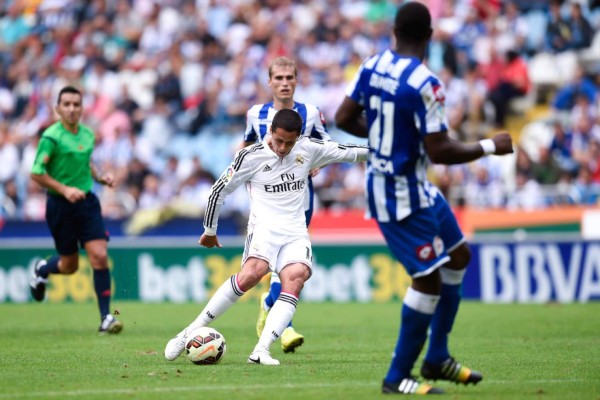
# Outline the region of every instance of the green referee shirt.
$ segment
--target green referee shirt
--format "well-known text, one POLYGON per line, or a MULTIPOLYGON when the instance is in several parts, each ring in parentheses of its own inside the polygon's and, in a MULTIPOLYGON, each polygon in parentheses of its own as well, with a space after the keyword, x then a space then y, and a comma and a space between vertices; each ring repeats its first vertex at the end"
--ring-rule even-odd
MULTIPOLYGON (((39 142, 36 155, 31 173, 41 175, 46 173, 57 181, 67 186, 76 187, 85 192, 89 192, 93 185, 93 180, 90 165, 90 160, 94 146, 95 136, 92 130, 83 124, 79 124, 77 135, 65 129, 60 120, 47 128, 44 132, 39 142)), ((49 193, 59 195, 55 191, 48 189, 49 193)))

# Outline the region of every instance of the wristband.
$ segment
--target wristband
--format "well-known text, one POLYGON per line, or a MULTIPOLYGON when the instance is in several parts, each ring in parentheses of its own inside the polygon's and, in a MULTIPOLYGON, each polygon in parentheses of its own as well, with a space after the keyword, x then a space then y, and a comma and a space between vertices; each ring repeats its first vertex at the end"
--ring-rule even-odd
POLYGON ((496 146, 493 140, 491 139, 484 139, 479 141, 479 143, 481 146, 485 155, 495 154, 496 150, 496 146))
POLYGON ((215 228, 204 227, 204 234, 208 236, 216 236, 217 229, 215 228))

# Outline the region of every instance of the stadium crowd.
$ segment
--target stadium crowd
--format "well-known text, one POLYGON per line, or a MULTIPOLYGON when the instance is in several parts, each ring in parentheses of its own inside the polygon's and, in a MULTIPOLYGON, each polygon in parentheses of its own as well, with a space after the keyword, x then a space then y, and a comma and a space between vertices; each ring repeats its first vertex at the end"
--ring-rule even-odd
MULTIPOLYGON (((286 0, 94 0, 87 2, 70 0, 16 0, 4 2, 0 19, 0 217, 8 219, 44 220, 45 192, 28 178, 40 133, 53 119, 54 102, 61 87, 71 83, 84 90, 84 121, 97 132, 96 165, 116 173, 115 188, 96 187, 106 218, 128 218, 147 210, 164 210, 185 215, 199 215, 215 177, 230 162, 243 136, 246 110, 253 104, 268 101, 271 96, 267 83, 267 63, 277 56, 289 56, 299 64, 299 83, 295 99, 320 106, 333 139, 339 142, 361 142, 335 128, 332 116, 344 97, 345 87, 364 58, 393 44, 389 33, 398 1, 320 0, 297 2, 286 0)), ((539 208, 562 204, 599 204, 600 194, 600 1, 472 0, 428 0, 436 27, 426 63, 444 80, 451 133, 460 140, 478 140, 495 131, 509 127, 511 118, 530 118, 529 110, 543 110, 521 130, 509 132, 521 143, 514 157, 485 158, 462 167, 432 166, 431 175, 453 204, 479 207, 539 208)), ((314 180, 319 208, 363 208, 363 165, 333 165, 325 168, 314 180)), ((225 212, 244 214, 248 208, 245 194, 228 202, 225 212)))

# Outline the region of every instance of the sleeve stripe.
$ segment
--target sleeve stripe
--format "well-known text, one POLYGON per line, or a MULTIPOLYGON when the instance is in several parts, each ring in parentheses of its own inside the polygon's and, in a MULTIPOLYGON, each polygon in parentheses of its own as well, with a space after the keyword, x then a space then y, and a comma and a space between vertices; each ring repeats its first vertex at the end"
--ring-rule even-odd
POLYGON ((216 206, 216 202, 218 198, 220 193, 224 189, 225 185, 223 178, 222 178, 214 184, 213 188, 209 197, 208 204, 205 214, 204 221, 204 225, 209 227, 213 227, 214 211, 216 206))
MULTIPOLYGON (((207 208, 205 212, 204 225, 209 227, 213 227, 216 205, 221 193, 227 184, 225 180, 222 176, 213 186, 210 196, 209 196, 207 208)), ((233 170, 238 171, 245 157, 249 154, 264 148, 264 144, 260 143, 254 145, 249 148, 243 149, 238 153, 233 163, 233 170)))

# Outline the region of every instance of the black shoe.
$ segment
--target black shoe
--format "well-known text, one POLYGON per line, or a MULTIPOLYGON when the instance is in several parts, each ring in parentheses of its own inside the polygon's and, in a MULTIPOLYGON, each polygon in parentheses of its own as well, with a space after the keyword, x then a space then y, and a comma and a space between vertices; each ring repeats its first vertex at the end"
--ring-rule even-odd
POLYGON ((445 394, 444 390, 422 383, 411 377, 412 378, 406 378, 398 383, 387 383, 384 379, 382 386, 382 394, 416 394, 420 395, 439 394, 445 394))
POLYGON ((445 380, 457 383, 461 383, 467 385, 470 383, 476 384, 482 380, 483 378, 482 374, 467 367, 462 365, 454 360, 455 359, 451 357, 439 365, 435 365, 424 361, 421 371, 421 375, 426 379, 431 380, 445 380))
POLYGON ((49 279, 39 276, 38 272, 41 267, 47 264, 47 261, 44 259, 40 259, 35 265, 33 273, 30 282, 30 291, 33 299, 39 302, 43 301, 45 296, 46 285, 49 279))

